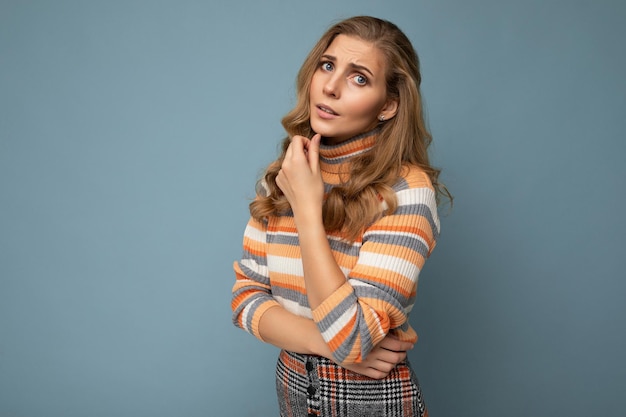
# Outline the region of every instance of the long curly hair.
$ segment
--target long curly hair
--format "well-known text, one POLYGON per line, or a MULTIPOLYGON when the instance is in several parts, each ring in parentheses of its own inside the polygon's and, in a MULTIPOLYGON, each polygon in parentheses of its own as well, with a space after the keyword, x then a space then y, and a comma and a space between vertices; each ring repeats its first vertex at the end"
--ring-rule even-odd
POLYGON ((380 123, 376 142, 371 150, 353 158, 349 177, 344 183, 334 187, 325 198, 323 209, 323 221, 327 233, 335 233, 349 241, 356 239, 362 230, 386 213, 392 213, 397 207, 397 201, 392 187, 401 175, 403 168, 411 165, 420 167, 428 176, 436 192, 438 205, 444 197, 452 203, 452 197, 444 185, 438 181, 440 170, 430 165, 427 149, 433 139, 425 126, 420 91, 421 77, 418 57, 409 39, 396 25, 388 21, 368 16, 356 16, 339 22, 330 27, 311 50, 299 71, 296 84, 297 102, 294 108, 282 118, 282 124, 288 135, 283 141, 281 155, 268 166, 257 187, 257 197, 250 205, 250 214, 259 221, 286 212, 290 209, 288 201, 276 184, 276 178, 292 136, 299 135, 310 137, 314 134, 310 124, 310 110, 309 96, 312 77, 319 66, 322 55, 339 34, 355 37, 372 44, 384 54, 386 65, 386 78, 387 98, 397 100, 398 106, 395 117, 380 123), (387 205, 384 212, 381 207, 381 197, 387 205))

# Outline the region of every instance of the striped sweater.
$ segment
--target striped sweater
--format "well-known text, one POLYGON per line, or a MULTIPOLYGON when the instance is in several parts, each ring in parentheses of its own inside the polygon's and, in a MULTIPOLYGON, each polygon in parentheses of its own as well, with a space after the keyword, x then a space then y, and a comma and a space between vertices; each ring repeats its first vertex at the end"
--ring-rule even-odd
MULTIPOLYGON (((407 169, 395 185, 398 206, 394 213, 384 216, 366 229, 361 236, 352 243, 346 243, 335 235, 327 235, 335 259, 346 277, 346 283, 312 311, 307 299, 296 226, 292 215, 272 217, 265 222, 249 221, 244 232, 242 259, 233 263, 236 279, 231 303, 234 324, 261 339, 258 326, 261 317, 269 308, 279 305, 292 313, 313 319, 333 353, 335 360, 340 363, 360 362, 376 344, 390 332, 402 340, 417 342, 417 335, 409 323, 409 315, 415 300, 419 273, 435 245, 439 230, 435 192, 427 175, 417 167, 407 169)), ((339 145, 320 145, 320 165, 326 190, 341 182, 340 174, 348 172, 350 158, 371 148, 375 140, 375 134, 357 136, 339 145)))

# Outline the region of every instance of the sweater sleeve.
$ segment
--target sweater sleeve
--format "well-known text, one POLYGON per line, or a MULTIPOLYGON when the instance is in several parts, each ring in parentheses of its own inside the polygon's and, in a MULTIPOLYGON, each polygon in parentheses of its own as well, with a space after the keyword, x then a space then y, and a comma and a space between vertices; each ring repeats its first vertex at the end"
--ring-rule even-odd
POLYGON ((405 180, 396 186, 398 206, 394 213, 384 216, 365 231, 356 266, 348 273, 346 284, 339 288, 312 312, 315 321, 338 363, 358 363, 393 329, 399 329, 405 340, 416 341, 417 337, 407 321, 416 296, 418 276, 426 260, 434 248, 439 232, 435 193, 429 181, 422 178, 417 186, 405 180))
POLYGON ((243 255, 241 260, 234 262, 234 269, 236 280, 232 290, 231 306, 233 313, 233 321, 234 325, 243 329, 262 340, 258 327, 261 316, 270 308, 280 304, 272 296, 266 256, 266 224, 250 219, 244 232, 243 243, 243 255))

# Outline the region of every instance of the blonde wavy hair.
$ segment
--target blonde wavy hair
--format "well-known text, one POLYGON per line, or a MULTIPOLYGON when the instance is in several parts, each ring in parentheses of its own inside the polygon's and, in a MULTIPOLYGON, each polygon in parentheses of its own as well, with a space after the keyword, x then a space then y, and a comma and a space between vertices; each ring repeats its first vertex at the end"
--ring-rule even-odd
POLYGON ((430 165, 427 149, 432 140, 424 121, 420 90, 421 77, 418 57, 409 39, 396 25, 388 21, 368 16, 357 16, 342 21, 329 28, 309 53, 299 71, 296 84, 297 104, 281 121, 288 135, 282 142, 282 151, 278 159, 270 164, 257 185, 257 197, 250 205, 250 214, 258 221, 289 211, 290 205, 275 181, 292 136, 299 135, 310 137, 314 134, 310 124, 310 110, 309 95, 311 82, 314 72, 318 69, 322 55, 339 34, 358 38, 375 45, 386 57, 386 76, 387 98, 397 100, 398 106, 395 117, 380 123, 376 142, 371 150, 351 159, 351 172, 346 182, 334 187, 326 197, 323 207, 323 222, 327 232, 337 234, 349 241, 354 241, 365 228, 385 214, 395 211, 397 204, 395 193, 392 188, 406 166, 418 166, 428 175, 435 190, 438 205, 444 196, 452 203, 452 197, 444 185, 438 181, 440 170, 430 165), (381 208, 381 198, 386 202, 386 211, 381 208))

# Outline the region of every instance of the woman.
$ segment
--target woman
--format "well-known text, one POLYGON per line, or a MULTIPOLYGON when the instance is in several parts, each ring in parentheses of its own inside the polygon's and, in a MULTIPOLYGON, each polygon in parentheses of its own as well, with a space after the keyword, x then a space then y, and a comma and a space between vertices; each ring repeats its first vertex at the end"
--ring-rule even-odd
POLYGON ((421 81, 418 58, 408 38, 392 23, 372 17, 358 16, 340 22, 329 29, 310 52, 297 76, 298 104, 282 121, 287 134, 280 157, 268 167, 257 188, 257 197, 250 205, 251 218, 244 233, 244 259, 235 263, 236 282, 232 293, 233 323, 261 339, 282 349, 278 360, 276 381, 281 416, 428 416, 418 383, 405 355, 418 339, 408 317, 416 295, 418 273, 435 245, 439 230, 437 204, 440 195, 450 196, 438 179, 439 171, 430 165, 427 150, 431 139, 423 119, 419 87, 421 81))

